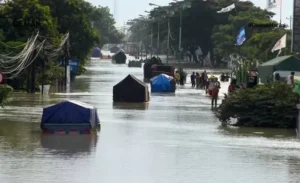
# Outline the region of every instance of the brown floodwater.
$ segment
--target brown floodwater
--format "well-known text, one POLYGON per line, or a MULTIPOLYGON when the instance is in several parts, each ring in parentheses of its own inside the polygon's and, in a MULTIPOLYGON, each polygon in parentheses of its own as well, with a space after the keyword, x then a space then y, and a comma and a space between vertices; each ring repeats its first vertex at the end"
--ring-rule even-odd
MULTIPOLYGON (((142 79, 143 75, 141 68, 129 68, 125 65, 113 65, 108 61, 92 60, 87 67, 87 71, 84 75, 77 77, 75 82, 71 84, 71 93, 59 93, 48 96, 33 95, 22 93, 15 93, 11 102, 5 108, 0 110, 0 183, 97 183, 101 182, 106 183, 216 183, 275 183, 300 182, 300 145, 294 130, 282 130, 270 129, 222 127, 210 109, 210 100, 202 90, 191 89, 190 83, 183 87, 179 87, 175 94, 158 94, 152 95, 149 104, 112 104, 112 87, 130 73, 142 79), (59 102, 66 99, 78 100, 97 106, 102 127, 101 132, 90 135, 42 135, 39 128, 41 117, 42 107, 59 102)), ((228 84, 222 83, 222 92, 226 92, 228 84)))

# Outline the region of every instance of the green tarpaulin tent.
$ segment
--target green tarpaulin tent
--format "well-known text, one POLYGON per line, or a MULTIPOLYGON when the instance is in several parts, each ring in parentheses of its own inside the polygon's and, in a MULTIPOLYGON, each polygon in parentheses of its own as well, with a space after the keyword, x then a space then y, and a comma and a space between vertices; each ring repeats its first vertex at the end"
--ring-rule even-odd
POLYGON ((261 83, 267 83, 268 79, 271 79, 271 81, 273 77, 273 73, 276 71, 300 71, 300 60, 297 58, 291 55, 287 56, 283 56, 277 57, 262 64, 258 66, 258 77, 261 83))
POLYGON ((294 92, 300 95, 300 77, 299 76, 295 76, 294 79, 295 86, 293 90, 293 92, 294 92))

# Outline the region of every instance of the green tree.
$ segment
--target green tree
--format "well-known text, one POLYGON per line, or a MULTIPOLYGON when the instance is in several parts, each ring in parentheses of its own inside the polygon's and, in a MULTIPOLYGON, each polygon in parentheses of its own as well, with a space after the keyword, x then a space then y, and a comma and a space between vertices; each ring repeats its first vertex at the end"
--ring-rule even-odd
POLYGON ((39 2, 39 0, 16 0, 12 1, 8 1, 3 8, 0 8, 0 23, 4 38, 3 41, 19 41, 26 42, 28 38, 39 31, 41 35, 45 35, 54 37, 58 35, 56 24, 50 13, 50 8, 46 6, 42 6, 39 2))
POLYGON ((120 43, 124 37, 124 34, 117 30, 115 26, 115 21, 108 7, 103 7, 100 6, 96 7, 92 7, 92 11, 89 14, 89 20, 92 22, 93 26, 97 31, 101 38, 99 43, 98 44, 99 47, 102 47, 104 44, 113 43, 113 44, 120 43))
POLYGON ((270 19, 274 14, 256 7, 250 2, 237 2, 236 5, 236 10, 232 14, 228 16, 228 22, 222 22, 222 24, 214 26, 212 38, 214 45, 214 54, 220 58, 223 58, 233 53, 238 53, 248 60, 259 60, 261 63, 275 57, 277 53, 271 53, 272 48, 275 44, 287 31, 280 28, 262 26, 260 27, 251 27, 250 24, 262 25, 266 25, 277 24, 277 22, 270 19), (244 26, 246 33, 246 40, 242 46, 235 46, 236 38, 237 37, 239 30, 244 26))
MULTIPOLYGON (((47 6, 42 6, 39 2, 39 0, 14 0, 6 3, 0 10, 0 26, 2 30, 1 42, 0 47, 1 53, 11 53, 11 55, 17 55, 24 47, 24 45, 28 38, 34 35, 38 32, 41 36, 46 37, 50 37, 54 41, 59 38, 59 33, 57 29, 56 22, 53 18, 50 13, 50 8, 47 6)), ((31 76, 29 76, 28 72, 23 72, 19 77, 12 80, 8 80, 9 84, 18 89, 23 89, 27 79, 31 76)), ((39 67, 36 68, 38 71, 39 67)))
MULTIPOLYGON (((195 53, 197 46, 201 47, 204 54, 206 54, 209 50, 219 60, 227 57, 233 53, 240 53, 247 60, 257 59, 261 62, 265 61, 276 56, 277 53, 271 53, 270 51, 278 39, 289 32, 281 28, 267 27, 249 27, 249 23, 260 24, 276 24, 277 22, 270 19, 275 15, 273 13, 254 6, 254 4, 248 1, 244 2, 233 0, 197 1, 190 1, 186 0, 183 2, 191 2, 191 8, 185 8, 182 13, 182 45, 184 49, 190 51, 195 57, 195 53), (242 25, 246 27, 247 41, 240 47, 235 46, 235 39, 242 25), (230 4, 235 3, 236 7, 234 10, 226 13, 217 13, 220 9, 230 5, 230 4)), ((172 6, 155 8, 150 12, 148 20, 155 20, 155 22, 151 21, 147 21, 140 19, 136 19, 136 23, 131 26, 130 30, 132 34, 132 37, 137 37, 149 34, 150 27, 152 28, 155 41, 157 38, 156 26, 159 21, 161 23, 160 34, 161 45, 167 38, 167 19, 166 12, 172 10, 175 14, 170 18, 171 33, 174 39, 170 41, 170 46, 178 50, 179 34, 179 26, 180 12, 177 4, 172 6), (146 22, 148 29, 143 29, 141 25, 140 27, 141 21, 146 22)))
POLYGON ((50 7, 51 11, 51 15, 56 19, 57 23, 58 31, 63 34, 70 32, 70 56, 77 58, 80 62, 79 74, 84 71, 84 66, 86 62, 91 50, 100 39, 100 37, 97 32, 92 26, 92 24, 89 19, 89 15, 92 10, 93 6, 89 3, 82 0, 63 0, 65 1, 59 0, 40 0, 42 5, 50 7))

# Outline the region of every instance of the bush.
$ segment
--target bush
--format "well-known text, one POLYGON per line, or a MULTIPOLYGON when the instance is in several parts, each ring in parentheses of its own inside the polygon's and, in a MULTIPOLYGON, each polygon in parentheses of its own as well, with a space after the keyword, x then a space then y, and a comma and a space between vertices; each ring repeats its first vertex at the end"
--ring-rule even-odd
POLYGON ((297 94, 293 93, 291 87, 284 83, 273 83, 269 85, 259 85, 252 89, 239 90, 231 94, 223 100, 217 112, 217 116, 219 120, 223 123, 228 124, 231 118, 236 118, 237 120, 236 126, 259 127, 286 128, 295 128, 298 115, 298 111, 296 107, 297 99, 297 94))
POLYGON ((1 84, 0 87, 0 104, 2 107, 7 103, 8 99, 11 95, 12 91, 13 93, 13 88, 10 86, 6 84, 1 84))

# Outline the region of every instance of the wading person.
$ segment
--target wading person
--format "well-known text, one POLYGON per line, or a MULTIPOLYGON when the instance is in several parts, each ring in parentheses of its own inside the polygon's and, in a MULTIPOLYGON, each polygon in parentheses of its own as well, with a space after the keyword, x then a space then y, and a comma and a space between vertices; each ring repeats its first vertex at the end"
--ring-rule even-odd
POLYGON ((206 89, 206 84, 208 80, 208 77, 206 71, 204 71, 201 75, 201 87, 200 85, 201 89, 206 89))
POLYGON ((287 80, 287 84, 291 86, 293 89, 295 87, 294 80, 294 78, 295 72, 290 72, 292 73, 288 76, 287 80))
POLYGON ((198 89, 200 86, 200 81, 201 77, 200 79, 200 74, 198 73, 196 73, 196 88, 198 89))
POLYGON ((179 84, 180 76, 180 75, 178 71, 176 71, 175 78, 177 84, 179 85, 180 83, 179 84))
POLYGON ((182 70, 180 73, 180 85, 183 86, 184 85, 185 75, 185 74, 182 70))
POLYGON ((236 84, 236 80, 234 79, 232 79, 230 84, 228 88, 228 93, 231 93, 235 91, 237 87, 236 84))
POLYGON ((220 85, 220 81, 219 83, 218 78, 214 78, 214 86, 212 90, 212 95, 211 106, 212 110, 214 106, 215 108, 217 107, 217 103, 219 90, 221 86, 220 85))
POLYGON ((191 75, 191 81, 193 89, 195 86, 195 76, 196 78, 195 73, 194 71, 191 75))

